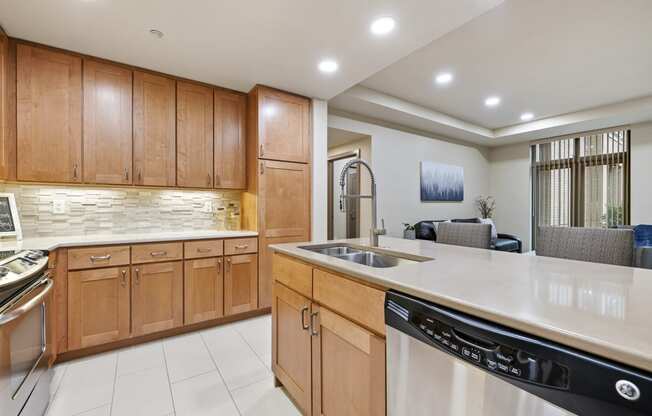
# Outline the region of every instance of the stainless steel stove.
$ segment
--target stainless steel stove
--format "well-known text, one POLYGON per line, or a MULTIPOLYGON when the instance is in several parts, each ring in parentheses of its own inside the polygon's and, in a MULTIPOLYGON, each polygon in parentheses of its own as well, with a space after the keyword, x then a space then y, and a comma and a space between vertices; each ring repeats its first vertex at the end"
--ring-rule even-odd
POLYGON ((51 374, 48 367, 48 362, 51 355, 51 341, 48 337, 48 317, 50 305, 50 292, 53 286, 53 282, 47 272, 48 255, 46 251, 27 250, 15 252, 0 252, 0 353, 0 416, 28 416, 43 415, 48 403, 51 374))

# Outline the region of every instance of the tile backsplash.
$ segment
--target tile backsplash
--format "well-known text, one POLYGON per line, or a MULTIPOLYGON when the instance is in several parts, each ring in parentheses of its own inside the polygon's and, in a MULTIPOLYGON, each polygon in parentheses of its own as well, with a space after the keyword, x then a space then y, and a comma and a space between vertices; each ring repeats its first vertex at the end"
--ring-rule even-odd
POLYGON ((98 187, 72 187, 48 185, 0 184, 0 192, 13 193, 15 196, 24 237, 40 237, 70 235, 144 233, 166 231, 212 230, 240 230, 240 191, 205 191, 138 188, 98 187))

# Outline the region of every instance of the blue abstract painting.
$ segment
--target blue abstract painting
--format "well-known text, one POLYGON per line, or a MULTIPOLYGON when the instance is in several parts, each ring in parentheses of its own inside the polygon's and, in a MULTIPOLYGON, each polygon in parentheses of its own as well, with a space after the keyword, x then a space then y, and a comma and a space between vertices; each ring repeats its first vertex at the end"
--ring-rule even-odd
POLYGON ((464 201, 464 173, 462 167, 436 163, 427 161, 423 161, 421 164, 420 185, 422 202, 441 201, 464 201))

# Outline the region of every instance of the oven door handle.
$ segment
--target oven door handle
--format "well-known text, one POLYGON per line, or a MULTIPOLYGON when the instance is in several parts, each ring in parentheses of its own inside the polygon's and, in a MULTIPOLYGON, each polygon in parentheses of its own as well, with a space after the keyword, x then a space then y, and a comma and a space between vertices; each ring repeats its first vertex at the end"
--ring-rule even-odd
POLYGON ((21 306, 13 310, 3 313, 0 317, 0 325, 3 325, 12 321, 16 319, 22 315, 26 313, 34 307, 41 303, 48 294, 52 288, 54 283, 52 279, 47 278, 34 287, 30 293, 40 287, 45 285, 45 288, 37 295, 21 306))

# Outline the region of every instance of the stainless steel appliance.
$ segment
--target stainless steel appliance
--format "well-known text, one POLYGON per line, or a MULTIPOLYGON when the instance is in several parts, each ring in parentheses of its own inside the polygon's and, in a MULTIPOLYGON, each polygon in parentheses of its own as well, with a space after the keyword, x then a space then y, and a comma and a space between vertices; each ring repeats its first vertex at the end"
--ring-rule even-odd
POLYGON ((572 415, 609 416, 635 416, 652 415, 652 374, 624 366, 434 304, 395 292, 389 292, 386 299, 388 404, 388 416, 568 416, 572 415))
POLYGON ((24 416, 43 415, 48 404, 51 373, 48 368, 51 351, 51 345, 48 339, 48 316, 50 304, 50 294, 53 284, 47 273, 48 252, 31 250, 12 253, 0 252, 0 320, 0 416, 24 416))

